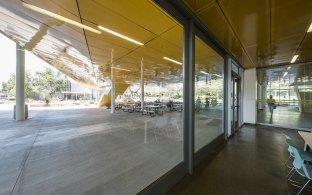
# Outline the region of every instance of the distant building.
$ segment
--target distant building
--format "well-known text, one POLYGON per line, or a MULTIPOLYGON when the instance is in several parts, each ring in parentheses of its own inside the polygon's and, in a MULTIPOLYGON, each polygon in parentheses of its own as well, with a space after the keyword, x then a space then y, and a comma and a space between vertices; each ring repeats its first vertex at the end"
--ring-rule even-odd
POLYGON ((65 100, 94 100, 95 98, 95 90, 90 89, 72 81, 67 80, 66 85, 64 89, 64 91, 62 91, 63 97, 61 97, 65 100))

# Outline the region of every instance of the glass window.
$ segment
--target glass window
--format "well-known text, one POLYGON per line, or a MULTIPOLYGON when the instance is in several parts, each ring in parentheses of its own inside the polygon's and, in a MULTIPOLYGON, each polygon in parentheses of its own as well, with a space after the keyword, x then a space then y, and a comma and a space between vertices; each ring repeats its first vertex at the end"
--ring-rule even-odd
POLYGON ((223 86, 224 80, 223 76, 224 72, 224 62, 223 58, 219 55, 211 48, 198 37, 195 37, 195 96, 194 98, 195 102, 195 152, 199 150, 203 147, 208 144, 218 136, 224 132, 223 127, 223 86))
POLYGON ((267 123, 280 126, 298 128, 310 128, 308 120, 311 120, 309 116, 312 111, 312 106, 311 99, 312 95, 311 90, 311 77, 310 64, 306 65, 298 65, 275 67, 276 68, 261 69, 257 70, 258 80, 258 104, 257 121, 260 123, 267 123), (271 114, 267 100, 271 94, 276 103, 277 107, 273 109, 273 113, 271 114))

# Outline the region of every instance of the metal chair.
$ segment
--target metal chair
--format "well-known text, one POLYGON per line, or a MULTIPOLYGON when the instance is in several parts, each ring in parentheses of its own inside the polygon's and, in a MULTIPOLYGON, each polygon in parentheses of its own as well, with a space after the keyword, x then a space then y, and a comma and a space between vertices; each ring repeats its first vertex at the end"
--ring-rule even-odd
MULTIPOLYGON (((307 154, 305 154, 310 152, 307 152, 303 153, 302 151, 298 151, 296 147, 290 146, 291 149, 294 155, 293 167, 287 176, 289 176, 288 179, 288 181, 290 181, 292 176, 296 173, 304 177, 308 180, 301 188, 297 195, 299 195, 312 179, 312 167, 310 164, 304 163, 308 160, 307 159, 303 157, 307 157, 307 154), (304 154, 304 156, 301 155, 304 154)), ((310 161, 311 162, 312 159, 311 157, 310 161)))

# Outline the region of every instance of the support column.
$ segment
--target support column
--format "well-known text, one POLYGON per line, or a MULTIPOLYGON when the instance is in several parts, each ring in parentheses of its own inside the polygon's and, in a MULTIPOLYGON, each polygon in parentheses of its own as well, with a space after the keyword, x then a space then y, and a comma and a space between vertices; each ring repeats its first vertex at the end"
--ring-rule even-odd
POLYGON ((16 109, 15 116, 17 121, 20 121, 25 120, 25 52, 24 48, 18 45, 18 42, 16 45, 16 109))
POLYGON ((144 107, 144 70, 143 57, 141 60, 141 110, 143 113, 144 107))
POLYGON ((187 24, 184 30, 184 35, 183 68, 184 81, 183 88, 183 115, 185 120, 183 121, 184 133, 184 161, 186 165, 187 172, 191 174, 193 172, 194 160, 194 120, 195 116, 194 111, 195 110, 194 105, 195 100, 194 97, 195 91, 194 87, 195 73, 195 40, 194 23, 190 20, 187 24))
POLYGON ((112 49, 111 56, 111 113, 115 113, 115 69, 113 61, 113 51, 112 49))

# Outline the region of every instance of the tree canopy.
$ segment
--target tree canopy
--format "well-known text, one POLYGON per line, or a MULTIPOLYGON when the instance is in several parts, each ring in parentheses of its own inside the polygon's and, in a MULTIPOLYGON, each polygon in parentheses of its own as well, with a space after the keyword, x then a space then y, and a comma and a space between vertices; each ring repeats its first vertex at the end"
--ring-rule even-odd
MULTIPOLYGON (((54 98, 58 92, 60 92, 64 89, 66 84, 66 80, 65 76, 64 76, 59 73, 55 73, 52 69, 48 68, 47 68, 43 71, 38 71, 33 75, 32 75, 27 72, 26 71, 25 80, 25 94, 27 98, 31 98, 32 97, 34 93, 39 94, 39 97, 41 97, 48 100, 49 99, 54 98)), ((16 79, 15 74, 12 74, 8 81, 2 83, 3 88, 2 90, 6 92, 11 96, 15 96, 15 85, 16 79)))

